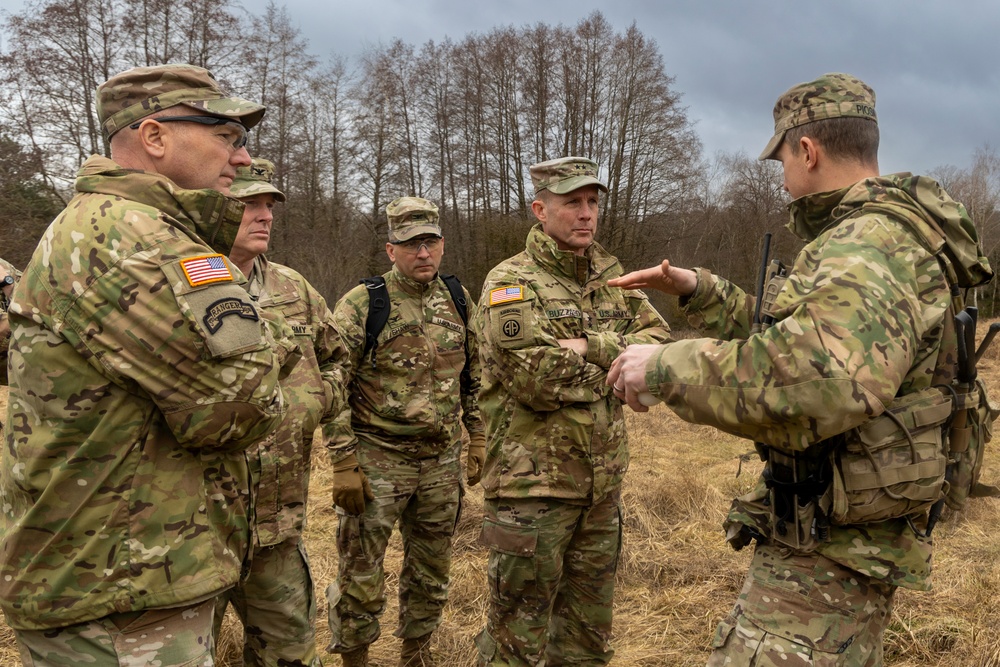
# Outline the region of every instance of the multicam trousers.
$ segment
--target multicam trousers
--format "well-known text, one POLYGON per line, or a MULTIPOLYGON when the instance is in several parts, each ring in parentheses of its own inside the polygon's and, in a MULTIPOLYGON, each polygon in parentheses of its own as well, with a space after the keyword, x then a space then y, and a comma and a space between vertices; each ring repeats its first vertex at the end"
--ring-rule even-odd
POLYGON ((158 665, 165 667, 213 667, 215 646, 213 631, 213 611, 216 601, 212 599, 192 606, 114 614, 92 621, 53 630, 15 630, 22 663, 27 667, 135 667, 158 665))
POLYGON ((818 554, 798 555, 770 546, 758 545, 744 586, 734 608, 719 626, 713 639, 708 667, 881 667, 883 651, 882 634, 890 619, 895 587, 878 581, 846 568, 818 554))
POLYGON ((403 638, 420 638, 438 628, 448 594, 452 541, 460 510, 461 494, 459 442, 435 459, 414 459, 397 452, 365 445, 362 441, 356 451, 358 460, 370 483, 375 499, 367 503, 365 511, 361 516, 348 516, 338 506, 339 522, 337 537, 339 568, 337 580, 327 590, 331 635, 330 652, 342 653, 373 642, 380 636, 379 617, 385 609, 386 595, 383 563, 387 545, 394 526, 398 520, 404 549, 403 563, 399 578, 399 621, 395 636, 403 638))
POLYGON ((246 667, 259 667, 277 665, 285 667, 321 667, 321 661, 317 654, 315 636, 316 605, 313 584, 304 547, 300 539, 285 541, 273 546, 255 548, 248 576, 236 586, 218 597, 215 618, 216 634, 221 627, 226 608, 230 602, 244 626, 244 640, 243 662, 246 667))
POLYGON ((620 492, 616 490, 592 505, 579 505, 553 499, 487 499, 481 542, 490 547, 488 575, 491 596, 486 627, 476 639, 480 665, 540 665, 573 664, 602 665, 611 660, 612 605, 616 572, 621 543, 620 492))

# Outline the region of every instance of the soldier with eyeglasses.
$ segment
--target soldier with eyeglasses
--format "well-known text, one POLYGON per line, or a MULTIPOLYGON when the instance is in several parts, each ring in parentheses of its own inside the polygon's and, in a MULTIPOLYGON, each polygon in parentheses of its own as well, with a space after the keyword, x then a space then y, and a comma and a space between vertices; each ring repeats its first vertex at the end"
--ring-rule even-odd
MULTIPOLYGON (((336 360, 342 369, 349 394, 349 407, 325 429, 334 469, 333 496, 339 518, 338 535, 339 569, 337 579, 328 589, 331 652, 340 654, 346 667, 367 666, 369 646, 380 636, 379 618, 387 604, 383 558, 393 527, 399 522, 405 552, 399 579, 399 620, 395 635, 403 639, 399 666, 434 665, 430 649, 431 633, 438 627, 448 592, 452 541, 462 496, 460 459, 463 423, 470 436, 466 481, 473 486, 479 481, 484 455, 483 427, 478 407, 479 374, 478 345, 439 271, 445 247, 435 203, 419 197, 401 197, 386 206, 389 234, 386 251, 394 267, 383 275, 389 306, 388 318, 371 353, 365 353, 366 321, 379 296, 363 284, 348 292, 336 305, 333 318, 345 346, 336 360)), ((460 290, 470 313, 474 306, 467 289, 460 290)))
POLYGON ((249 473, 243 450, 269 437, 286 413, 279 378, 300 356, 292 329, 257 306, 245 288, 245 277, 227 257, 240 226, 244 205, 227 196, 237 169, 252 162, 245 148, 246 130, 262 120, 264 106, 225 94, 207 69, 186 65, 133 68, 97 87, 97 113, 111 156, 91 155, 78 172, 73 199, 45 232, 12 295, 8 312, 11 330, 7 443, 0 465, 0 604, 26 665, 81 664, 99 667, 127 664, 214 665, 213 599, 240 579, 249 540, 249 473))

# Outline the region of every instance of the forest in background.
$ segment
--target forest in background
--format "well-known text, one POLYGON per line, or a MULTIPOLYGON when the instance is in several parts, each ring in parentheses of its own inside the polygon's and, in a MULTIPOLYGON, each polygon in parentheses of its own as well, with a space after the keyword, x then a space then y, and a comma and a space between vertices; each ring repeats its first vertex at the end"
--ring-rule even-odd
MULTIPOLYGON (((442 270, 457 274, 475 295, 491 266, 523 249, 524 236, 532 224, 529 164, 566 155, 584 155, 598 162, 610 193, 602 200, 597 239, 632 270, 668 257, 680 266, 702 266, 719 270, 744 288, 753 289, 764 231, 773 231, 772 254, 790 262, 801 243, 783 228, 787 217, 780 165, 736 152, 706 156, 656 44, 635 25, 618 33, 599 11, 573 24, 508 26, 415 46, 399 39, 370 47, 355 60, 335 55, 322 61, 290 20, 287 8, 272 1, 261 15, 249 14, 230 0, 29 0, 21 12, 5 14, 1 27, 5 38, 0 56, 0 216, 4 221, 0 255, 23 267, 45 227, 71 197, 74 172, 89 155, 110 153, 98 126, 94 98, 97 85, 129 67, 184 62, 209 68, 229 92, 267 104, 265 120, 252 130, 248 150, 275 163, 277 184, 289 198, 277 208, 270 258, 298 269, 332 302, 363 277, 387 270, 385 205, 399 195, 419 195, 437 202, 448 244, 442 270)), ((970 209, 992 263, 1000 265, 1000 158, 990 146, 974 151, 967 167, 942 166, 931 174, 970 209)), ((1000 280, 976 295, 985 316, 997 314, 1000 280)), ((670 303, 656 303, 674 321, 670 303)))

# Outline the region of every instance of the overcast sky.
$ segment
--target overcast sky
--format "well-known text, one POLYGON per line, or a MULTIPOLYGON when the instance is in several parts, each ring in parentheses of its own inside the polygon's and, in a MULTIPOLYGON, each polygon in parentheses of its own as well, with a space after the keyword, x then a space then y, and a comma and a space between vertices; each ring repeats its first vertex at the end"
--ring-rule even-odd
MULTIPOLYGON (((880 170, 924 173, 944 165, 969 166, 975 150, 987 146, 1000 149, 1000 3, 996 0, 693 0, 485 0, 289 0, 285 4, 292 21, 308 41, 311 52, 323 59, 336 53, 353 59, 367 48, 399 38, 416 46, 448 37, 457 42, 471 32, 484 33, 496 26, 521 27, 538 23, 572 26, 598 9, 619 33, 635 23, 646 36, 654 39, 703 145, 707 159, 719 151, 759 154, 772 132, 771 109, 777 96, 793 85, 832 71, 846 71, 868 82, 876 91, 882 139, 880 170)), ((269 0, 238 0, 250 13, 262 14, 269 0)), ((0 9, 21 12, 24 0, 0 0, 0 9)))
MULTIPOLYGON (((822 0, 615 0, 601 3, 590 0, 362 0, 291 0, 285 4, 293 22, 309 42, 311 51, 322 58, 335 53, 353 58, 368 47, 398 38, 417 46, 449 37, 457 41, 472 32, 484 33, 496 26, 523 26, 538 23, 572 25, 599 9, 619 33, 634 23, 658 44, 668 76, 672 76, 709 159, 718 151, 740 151, 756 157, 773 131, 771 111, 776 97, 792 85, 832 71, 850 72, 875 88, 882 139, 880 169, 885 173, 900 171, 926 172, 943 165, 969 166, 975 149, 988 145, 1000 149, 1000 3, 995 0, 822 0)), ((241 0, 245 9, 262 14, 268 0, 241 0)))

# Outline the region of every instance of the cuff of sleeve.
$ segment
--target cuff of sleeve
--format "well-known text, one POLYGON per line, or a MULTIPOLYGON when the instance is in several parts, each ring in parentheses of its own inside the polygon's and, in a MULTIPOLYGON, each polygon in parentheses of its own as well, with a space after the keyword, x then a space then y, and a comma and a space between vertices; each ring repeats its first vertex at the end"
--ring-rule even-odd
POLYGON ((697 277, 696 289, 692 293, 679 299, 679 305, 685 313, 700 310, 706 306, 708 299, 713 293, 714 286, 717 279, 710 270, 700 267, 693 268, 697 277))
POLYGON ((623 336, 614 332, 585 332, 588 345, 586 361, 605 369, 609 369, 615 358, 623 351, 625 344, 623 336))

